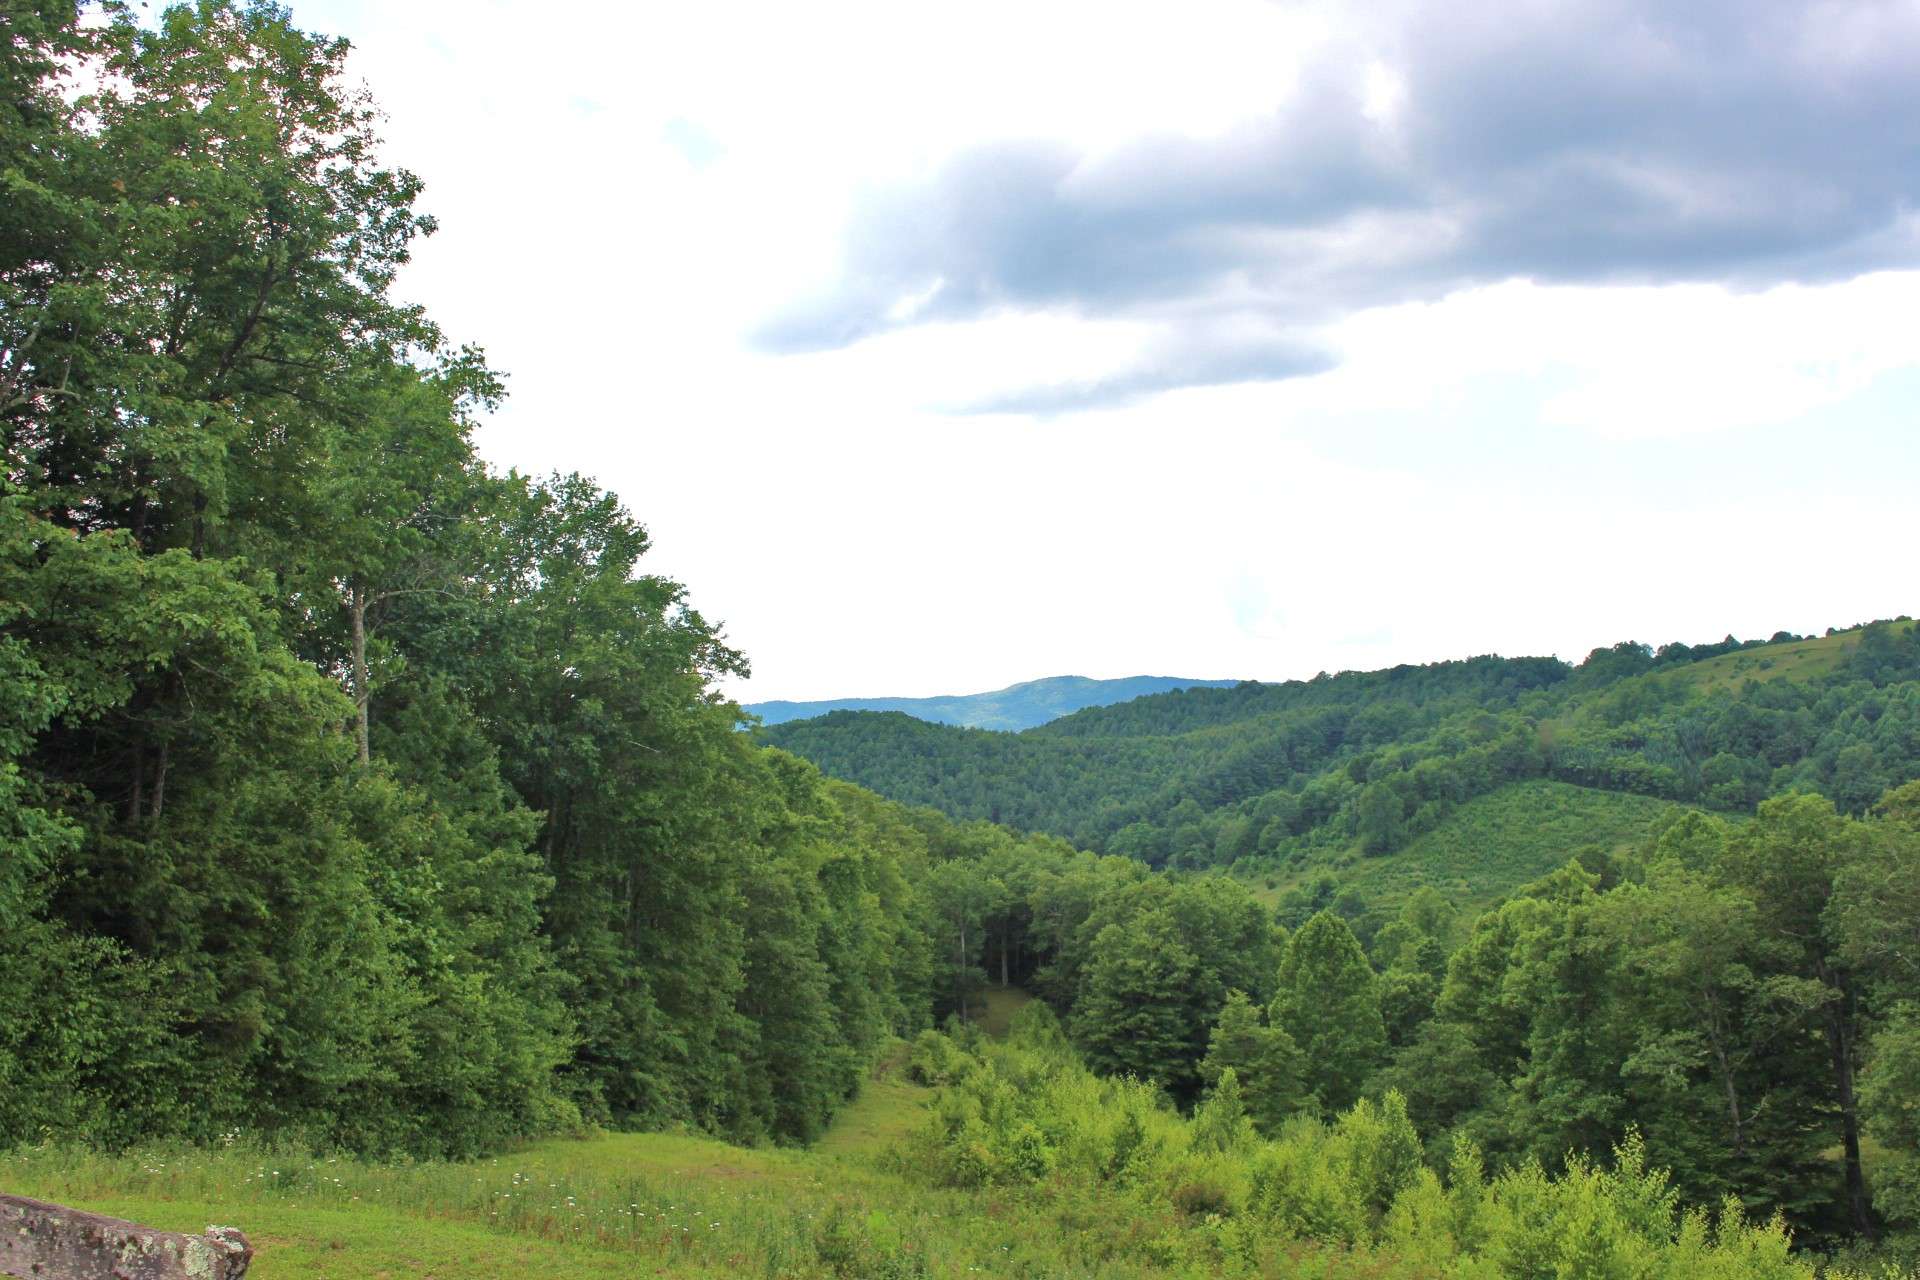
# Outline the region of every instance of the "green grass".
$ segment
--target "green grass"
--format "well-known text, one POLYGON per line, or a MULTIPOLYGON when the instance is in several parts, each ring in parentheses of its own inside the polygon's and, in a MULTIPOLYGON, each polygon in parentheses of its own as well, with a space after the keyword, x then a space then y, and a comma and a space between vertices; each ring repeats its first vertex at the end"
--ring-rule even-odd
POLYGON ((614 1135, 587 1140, 544 1142, 499 1159, 469 1164, 375 1165, 242 1150, 153 1152, 118 1158, 60 1150, 23 1152, 0 1160, 0 1185, 16 1191, 168 1229, 198 1232, 210 1223, 240 1226, 256 1246, 255 1278, 325 1276, 344 1280, 409 1275, 455 1278, 537 1273, 562 1278, 634 1275, 637 1261, 648 1275, 709 1275, 753 1254, 779 1260, 800 1256, 804 1238, 793 1239, 791 1205, 823 1202, 817 1175, 792 1154, 742 1150, 702 1139, 671 1135, 614 1135))
MULTIPOLYGON (((898 1176, 886 1170, 890 1152, 917 1124, 930 1091, 905 1080, 904 1047, 886 1056, 818 1145, 810 1151, 738 1147, 694 1134, 614 1134, 539 1142, 494 1159, 465 1163, 426 1162, 388 1166, 270 1151, 177 1149, 114 1157, 56 1147, 0 1156, 0 1190, 44 1198, 170 1230, 197 1232, 214 1223, 241 1226, 257 1249, 250 1276, 262 1280, 369 1280, 426 1275, 446 1280, 526 1274, 569 1280, 636 1276, 702 1277, 723 1274, 808 1277, 820 1274, 816 1237, 828 1222, 855 1210, 858 1230, 869 1232, 871 1214, 902 1199, 898 1176)), ((941 1197, 926 1210, 938 1219, 941 1197)))
MULTIPOLYGON (((823 1139, 809 1150, 742 1148, 693 1134, 616 1134, 543 1141, 486 1161, 384 1165, 252 1148, 150 1150, 117 1156, 53 1146, 0 1154, 0 1191, 34 1196, 166 1229, 197 1232, 214 1223, 243 1228, 257 1249, 251 1280, 399 1280, 403 1277, 465 1280, 524 1274, 575 1280, 641 1276, 776 1278, 1034 1276, 1136 1280, 1170 1274, 1146 1243, 1180 1227, 1172 1209, 1144 1214, 1101 1191, 1058 1189, 948 1191, 918 1177, 902 1145, 921 1120, 930 1091, 904 1079, 904 1053, 887 1054, 823 1139)), ((1029 997, 1016 990, 996 990, 986 1009, 1000 1023, 1029 997)))
MULTIPOLYGON (((1675 672, 1676 678, 1705 692, 1735 692, 1749 681, 1764 682, 1776 680, 1808 681, 1829 675, 1840 668, 1860 643, 1861 631, 1855 630, 1828 636, 1770 645, 1734 652, 1686 666, 1675 672)), ((1896 633, 1905 633, 1916 624, 1911 621, 1890 624, 1896 633)))
POLYGON ((197 1232, 213 1222, 245 1229, 257 1250, 250 1280, 398 1280, 402 1277, 466 1280, 522 1275, 578 1280, 624 1277, 758 1277, 781 1280, 859 1277, 944 1280, 987 1274, 1133 1280, 1172 1275, 1150 1244, 1181 1229, 1171 1206, 1148 1210, 1100 1189, 1050 1188, 950 1190, 929 1185, 893 1147, 916 1120, 919 1092, 868 1089, 817 1150, 749 1150, 686 1134, 628 1134, 539 1143, 489 1161, 384 1166, 246 1149, 145 1151, 117 1157, 60 1147, 0 1154, 0 1188, 168 1229, 197 1232))
POLYGON ((830 1129, 811 1149, 820 1155, 871 1159, 881 1157, 904 1140, 923 1117, 923 1108, 934 1091, 911 1082, 906 1076, 907 1046, 903 1044, 879 1059, 857 1098, 838 1115, 830 1129))
MULTIPOLYGON (((248 1275, 269 1280, 284 1276, 329 1280, 423 1276, 446 1277, 537 1275, 566 1280, 613 1280, 635 1274, 631 1257, 613 1251, 582 1248, 562 1242, 506 1236, 481 1224, 429 1219, 399 1210, 373 1206, 333 1209, 294 1204, 256 1204, 245 1207, 245 1226, 258 1258, 248 1275)), ((229 1204, 211 1200, 107 1197, 86 1202, 85 1208, 167 1230, 197 1233, 210 1223, 234 1220, 229 1204)), ((693 1276, 703 1272, 675 1267, 660 1274, 693 1276)))
POLYGON ((969 1004, 969 1015, 987 1035, 996 1038, 1005 1038, 1014 1014, 1034 1000, 1031 994, 1017 987, 996 985, 982 989, 969 1004))
POLYGON ((1514 889, 1563 865, 1581 846, 1596 845, 1619 852, 1642 841, 1672 801, 1587 788, 1550 780, 1532 780, 1510 785, 1461 805, 1435 828, 1392 854, 1368 858, 1352 851, 1296 867, 1267 887, 1264 876, 1254 881, 1256 896, 1275 904, 1288 889, 1330 873, 1342 888, 1357 889, 1371 907, 1391 912, 1420 886, 1433 886, 1470 917, 1514 889))

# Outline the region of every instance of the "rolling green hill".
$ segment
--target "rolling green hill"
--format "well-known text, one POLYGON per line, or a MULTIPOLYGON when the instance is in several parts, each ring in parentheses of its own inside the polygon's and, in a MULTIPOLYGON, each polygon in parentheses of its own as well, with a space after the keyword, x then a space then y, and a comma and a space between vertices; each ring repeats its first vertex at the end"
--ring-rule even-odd
POLYGON ((1785 790, 1819 790, 1856 814, 1888 787, 1920 775, 1920 632, 1902 618, 1818 637, 1650 646, 1628 642, 1595 651, 1576 667, 1551 658, 1480 658, 1276 684, 1190 689, 1082 711, 1019 734, 963 730, 871 713, 847 712, 763 729, 764 739, 810 759, 826 772, 899 800, 1064 837, 1084 847, 1180 868, 1228 867, 1287 884, 1336 868, 1350 884, 1450 883, 1471 901, 1512 868, 1538 868, 1545 853, 1511 852, 1498 831, 1536 829, 1541 850, 1623 839, 1673 802, 1738 814, 1785 790), (1378 871, 1338 867, 1382 859, 1378 871))

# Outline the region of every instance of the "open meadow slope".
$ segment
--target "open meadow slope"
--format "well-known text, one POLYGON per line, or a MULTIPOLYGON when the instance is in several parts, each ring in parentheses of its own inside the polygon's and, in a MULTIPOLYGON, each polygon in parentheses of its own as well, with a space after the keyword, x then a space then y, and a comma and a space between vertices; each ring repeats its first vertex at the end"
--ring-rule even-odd
POLYGON ((1393 853, 1365 858, 1354 848, 1290 868, 1285 875, 1249 876, 1263 900, 1277 902, 1288 892, 1328 876, 1341 891, 1353 891, 1371 909, 1392 915, 1418 888, 1431 887, 1470 917, 1511 891, 1556 869, 1581 849, 1597 848, 1609 854, 1622 854, 1646 842, 1662 818, 1678 808, 1670 801, 1538 779, 1510 785, 1467 802, 1436 826, 1393 853))
MULTIPOLYGON (((1842 669, 1848 658, 1859 650, 1864 630, 1854 629, 1825 636, 1768 645, 1712 658, 1689 665, 1677 674, 1701 691, 1735 692, 1749 681, 1764 683, 1777 680, 1806 681, 1829 676, 1842 669)), ((1907 635, 1916 624, 1909 620, 1892 622, 1887 629, 1893 635, 1907 635)))

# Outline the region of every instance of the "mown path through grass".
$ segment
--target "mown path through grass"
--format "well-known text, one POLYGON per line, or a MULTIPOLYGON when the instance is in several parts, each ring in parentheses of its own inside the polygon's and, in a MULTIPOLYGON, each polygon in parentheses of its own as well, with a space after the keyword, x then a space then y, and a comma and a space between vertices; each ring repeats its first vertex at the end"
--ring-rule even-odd
MULTIPOLYGON (((822 1156, 870 1159, 883 1155, 904 1140, 918 1123, 934 1090, 914 1083, 907 1077, 908 1046, 899 1044, 877 1062, 859 1095, 837 1115, 828 1132, 811 1149, 822 1156)), ((988 1036, 1004 1040, 1014 1015, 1035 998, 1017 986, 991 986, 980 991, 969 1004, 969 1016, 988 1036)))
POLYGON ((837 1115, 830 1129, 810 1148, 816 1155, 846 1159, 870 1160, 882 1155, 905 1139, 920 1120, 925 1104, 934 1091, 907 1079, 907 1046, 902 1043, 881 1058, 864 1084, 859 1095, 837 1115))

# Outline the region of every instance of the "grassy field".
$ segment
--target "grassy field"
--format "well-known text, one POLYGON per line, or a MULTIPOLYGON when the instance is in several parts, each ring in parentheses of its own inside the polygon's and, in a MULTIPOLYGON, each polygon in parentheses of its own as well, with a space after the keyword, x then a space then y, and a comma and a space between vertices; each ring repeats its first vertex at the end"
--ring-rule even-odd
MULTIPOLYGON (((1855 630, 1834 635, 1765 646, 1727 654, 1683 667, 1675 673, 1676 677, 1705 691, 1736 691, 1749 680, 1763 682, 1780 679, 1802 681, 1820 678, 1837 670, 1860 643, 1861 631, 1855 630)), ((1894 631, 1902 634, 1916 625, 1911 621, 1891 624, 1894 631)))
POLYGON ((1005 1038, 1014 1015, 1033 1000, 1031 994, 1017 987, 996 985, 985 988, 969 1000, 969 1017, 988 1035, 997 1038, 1005 1038))
MULTIPOLYGON (((804 1277, 847 1273, 822 1262, 899 1233, 889 1218, 903 1199, 898 1176, 883 1168, 893 1147, 910 1130, 929 1091, 906 1082, 893 1053, 814 1150, 747 1149, 687 1134, 623 1134, 545 1141, 485 1162, 381 1165, 244 1149, 150 1152, 118 1158, 54 1147, 0 1156, 0 1188, 169 1229, 196 1232, 213 1223, 240 1226, 257 1247, 251 1276, 264 1280, 378 1280, 412 1275, 450 1280, 527 1274, 567 1280, 607 1277, 748 1275, 804 1277)), ((944 1197, 916 1191, 913 1201, 925 1214, 959 1216, 944 1197)))
POLYGON ((240 1226, 258 1250, 251 1276, 358 1280, 400 1276, 476 1277, 531 1273, 557 1277, 708 1276, 758 1257, 770 1261, 763 1274, 808 1274, 787 1265, 810 1254, 808 1237, 792 1221, 832 1209, 820 1183, 824 1165, 797 1153, 739 1149, 698 1137, 660 1134, 548 1141, 493 1160, 469 1164, 372 1165, 245 1150, 152 1152, 121 1159, 70 1151, 28 1151, 0 1159, 0 1187, 168 1229, 197 1232, 211 1223, 240 1226))
POLYGON ((1418 887, 1433 886, 1469 916, 1521 885, 1563 865, 1574 851, 1589 844, 1620 851, 1642 841, 1672 802, 1646 797, 1586 788, 1549 780, 1534 780, 1510 785, 1461 805, 1435 828, 1392 854, 1376 857, 1349 855, 1331 863, 1314 862, 1292 869, 1289 875, 1254 881, 1256 894, 1273 903, 1291 887, 1330 873, 1342 888, 1355 888, 1371 906, 1391 911, 1418 887))
POLYGON ((830 1130, 811 1148, 814 1155, 857 1159, 883 1156, 905 1140, 922 1117, 924 1104, 933 1091, 910 1081, 906 1075, 907 1048, 903 1043, 879 1061, 855 1102, 839 1114, 830 1130))
MULTIPOLYGON (((870 1079, 820 1142, 808 1150, 748 1149, 690 1134, 617 1134, 539 1142, 498 1158, 468 1163, 373 1164, 249 1148, 149 1150, 116 1157, 59 1146, 0 1154, 0 1191, 38 1197, 167 1229, 196 1233, 215 1223, 245 1229, 257 1250, 254 1280, 477 1280, 522 1274, 569 1280, 635 1277, 871 1278, 878 1280, 995 1275, 1128 1278, 1169 1275, 1145 1243, 1181 1230, 1176 1211, 1142 1213, 1083 1190, 947 1191, 915 1176, 905 1143, 932 1092, 906 1079, 904 1045, 878 1062, 870 1079)), ((996 987, 986 993, 982 1022, 1000 1031, 1029 995, 996 987)))

